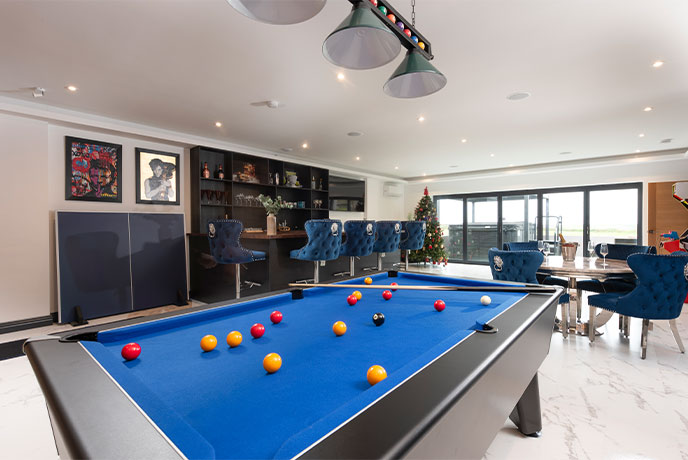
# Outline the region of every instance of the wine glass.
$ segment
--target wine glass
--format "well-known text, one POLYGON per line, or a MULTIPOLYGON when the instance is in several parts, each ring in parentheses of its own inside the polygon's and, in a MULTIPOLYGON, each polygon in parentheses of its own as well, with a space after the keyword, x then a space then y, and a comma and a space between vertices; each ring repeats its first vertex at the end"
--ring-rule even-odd
POLYGON ((546 258, 547 258, 550 253, 550 244, 547 242, 543 242, 543 252, 546 258))
POLYGON ((609 252, 607 243, 601 243, 600 248, 600 253, 603 257, 603 267, 606 267, 606 254, 607 256, 609 252))
POLYGON ((543 240, 539 240, 538 239, 537 244, 538 251, 543 252, 544 247, 544 243, 543 240))
POLYGON ((595 257, 595 252, 594 250, 595 246, 593 241, 588 241, 588 245, 587 246, 589 257, 591 258, 595 257))

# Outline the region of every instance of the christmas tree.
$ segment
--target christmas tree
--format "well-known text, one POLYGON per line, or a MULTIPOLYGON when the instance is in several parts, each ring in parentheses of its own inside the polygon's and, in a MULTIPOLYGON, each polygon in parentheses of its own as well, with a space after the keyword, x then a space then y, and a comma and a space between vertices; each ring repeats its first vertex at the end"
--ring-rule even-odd
POLYGON ((447 259, 442 236, 442 231, 439 225, 435 207, 426 186, 423 196, 416 207, 414 212, 416 221, 425 221, 427 222, 425 239, 423 249, 411 251, 409 259, 410 262, 428 262, 432 261, 433 264, 447 263, 447 259))

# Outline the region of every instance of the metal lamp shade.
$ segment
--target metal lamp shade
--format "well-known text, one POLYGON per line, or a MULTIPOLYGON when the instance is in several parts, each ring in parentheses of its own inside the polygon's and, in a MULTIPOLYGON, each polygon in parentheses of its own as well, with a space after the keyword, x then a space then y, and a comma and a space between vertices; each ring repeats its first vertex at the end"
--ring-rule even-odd
POLYGON ((355 6, 347 17, 326 39, 323 44, 323 54, 327 60, 338 66, 349 69, 359 70, 375 68, 389 63, 399 54, 401 47, 400 41, 375 15, 369 8, 362 6, 355 6))
POLYGON ((261 22, 278 25, 283 25, 299 23, 307 20, 313 17, 321 11, 327 0, 227 0, 230 5, 242 14, 250 18, 261 22))
POLYGON ((405 58, 385 84, 383 88, 384 92, 390 96, 400 98, 413 98, 426 96, 435 93, 441 89, 446 85, 447 81, 446 77, 441 73, 424 57, 417 50, 412 50, 407 53, 405 58))

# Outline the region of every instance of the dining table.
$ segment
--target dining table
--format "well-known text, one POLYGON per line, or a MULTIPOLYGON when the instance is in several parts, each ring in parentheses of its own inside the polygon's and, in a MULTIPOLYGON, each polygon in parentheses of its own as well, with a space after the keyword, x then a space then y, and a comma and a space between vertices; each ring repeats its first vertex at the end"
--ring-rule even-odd
MULTIPOLYGON (((609 278, 623 278, 631 280, 635 279, 635 275, 625 260, 609 259, 594 257, 577 257, 573 260, 564 260, 562 256, 547 255, 538 270, 538 273, 550 276, 566 277, 568 281, 568 290, 571 301, 576 303, 576 309, 569 308, 568 324, 570 332, 589 336, 593 342, 595 335, 602 335, 599 331, 590 332, 589 323, 581 321, 582 301, 582 293, 577 287, 578 279, 597 279, 603 281, 609 278)), ((607 323, 612 316, 612 312, 600 309, 595 316, 593 323, 596 329, 607 323)), ((624 331, 628 326, 624 322, 624 331)))

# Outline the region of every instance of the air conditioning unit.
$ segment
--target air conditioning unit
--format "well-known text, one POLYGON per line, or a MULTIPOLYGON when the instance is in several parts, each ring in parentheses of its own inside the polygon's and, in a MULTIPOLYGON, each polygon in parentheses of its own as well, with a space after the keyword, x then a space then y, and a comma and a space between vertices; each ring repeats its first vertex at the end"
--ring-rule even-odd
POLYGON ((388 197, 399 197, 403 196, 403 184, 394 182, 385 182, 383 185, 383 196, 388 197))

